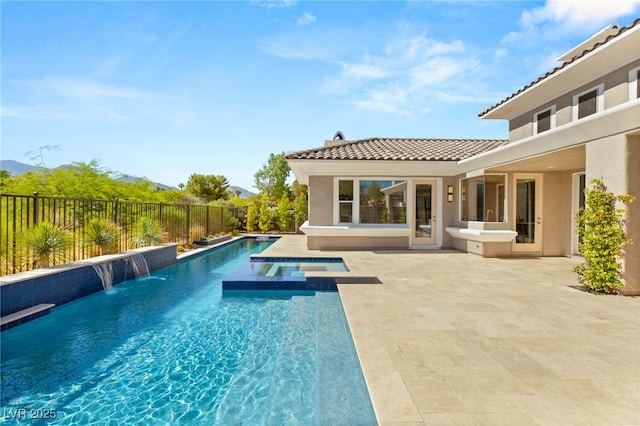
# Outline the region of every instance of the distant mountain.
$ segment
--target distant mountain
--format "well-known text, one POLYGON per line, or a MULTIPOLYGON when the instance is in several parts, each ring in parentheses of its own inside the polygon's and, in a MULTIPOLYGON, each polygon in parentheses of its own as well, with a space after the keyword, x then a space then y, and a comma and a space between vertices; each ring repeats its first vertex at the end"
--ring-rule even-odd
POLYGON ((19 175, 23 173, 37 169, 37 167, 12 160, 0 160, 0 170, 5 170, 14 175, 19 175))
POLYGON ((232 195, 235 195, 235 191, 239 189, 240 193, 239 197, 242 198, 248 198, 256 194, 241 187, 235 186, 229 186, 228 188, 232 195))
MULTIPOLYGON (((12 160, 0 160, 0 170, 5 170, 14 175, 19 175, 29 171, 36 170, 37 167, 12 160)), ((229 191, 234 195, 236 190, 240 190, 240 198, 248 198, 255 194, 241 187, 233 186, 229 186, 229 191)), ((148 179, 139 177, 127 175, 124 175, 117 179, 125 182, 129 182, 133 183, 148 179)), ((176 189, 173 187, 157 182, 153 182, 160 189, 176 189)), ((60 168, 69 167, 64 165, 60 168)))

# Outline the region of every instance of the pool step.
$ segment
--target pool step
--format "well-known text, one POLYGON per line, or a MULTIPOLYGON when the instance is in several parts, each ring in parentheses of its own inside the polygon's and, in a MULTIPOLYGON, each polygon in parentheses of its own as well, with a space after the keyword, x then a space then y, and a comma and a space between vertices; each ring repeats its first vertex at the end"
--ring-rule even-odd
POLYGON ((0 327, 2 331, 4 331, 15 326, 22 324, 42 316, 49 314, 52 308, 55 307, 55 304, 47 304, 43 303, 16 312, 2 317, 0 319, 0 327))

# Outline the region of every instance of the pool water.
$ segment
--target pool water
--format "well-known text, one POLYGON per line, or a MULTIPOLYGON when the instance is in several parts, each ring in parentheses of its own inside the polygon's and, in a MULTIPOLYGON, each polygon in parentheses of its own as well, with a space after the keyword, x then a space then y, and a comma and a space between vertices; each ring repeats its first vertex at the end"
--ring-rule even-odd
POLYGON ((22 424, 31 416, 48 415, 47 424, 184 424, 195 425, 232 424, 255 425, 266 424, 366 425, 377 424, 338 293, 306 291, 222 291, 220 280, 272 243, 247 239, 155 272, 149 277, 119 284, 109 293, 99 293, 54 309, 51 314, 2 333, 2 413, 7 424, 22 424))

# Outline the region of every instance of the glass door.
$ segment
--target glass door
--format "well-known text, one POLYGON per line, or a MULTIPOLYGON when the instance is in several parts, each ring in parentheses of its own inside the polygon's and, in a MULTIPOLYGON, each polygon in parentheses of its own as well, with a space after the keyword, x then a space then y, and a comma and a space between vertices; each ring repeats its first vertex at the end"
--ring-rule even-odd
POLYGON ((515 175, 515 182, 516 200, 515 211, 515 230, 518 234, 514 243, 514 252, 541 252, 542 228, 542 209, 541 196, 542 190, 541 179, 541 175, 515 175))
POLYGON ((420 181, 414 183, 414 211, 412 245, 431 245, 435 244, 435 238, 436 230, 435 225, 436 215, 436 207, 435 203, 436 199, 435 192, 436 186, 435 181, 420 181))

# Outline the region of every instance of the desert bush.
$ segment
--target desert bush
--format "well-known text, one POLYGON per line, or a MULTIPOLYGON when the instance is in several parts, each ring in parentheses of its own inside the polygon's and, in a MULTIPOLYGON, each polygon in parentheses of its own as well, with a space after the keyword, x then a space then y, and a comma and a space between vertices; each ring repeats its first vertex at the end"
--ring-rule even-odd
POLYGON ((579 243, 579 251, 584 258, 584 262, 573 269, 578 275, 579 282, 591 291, 607 293, 615 293, 619 287, 623 286, 621 279, 621 266, 619 261, 622 256, 622 246, 630 241, 625 234, 622 219, 625 210, 616 208, 616 202, 627 203, 633 201, 633 196, 626 194, 617 196, 608 190, 602 181, 596 178, 589 183, 593 184, 593 189, 585 188, 585 204, 577 216, 577 232, 580 238, 579 243))

